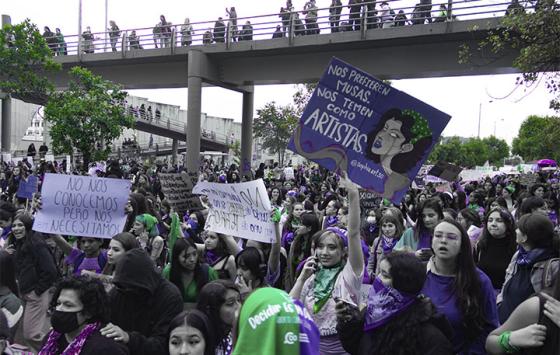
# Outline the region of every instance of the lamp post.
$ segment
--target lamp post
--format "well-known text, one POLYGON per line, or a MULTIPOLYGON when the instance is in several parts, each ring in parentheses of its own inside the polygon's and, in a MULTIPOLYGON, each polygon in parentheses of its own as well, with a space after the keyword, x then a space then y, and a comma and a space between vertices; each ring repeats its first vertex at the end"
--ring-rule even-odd
POLYGON ((494 137, 498 137, 496 135, 496 133, 497 122, 498 120, 502 122, 505 120, 502 118, 498 119, 495 119, 494 122, 494 137))

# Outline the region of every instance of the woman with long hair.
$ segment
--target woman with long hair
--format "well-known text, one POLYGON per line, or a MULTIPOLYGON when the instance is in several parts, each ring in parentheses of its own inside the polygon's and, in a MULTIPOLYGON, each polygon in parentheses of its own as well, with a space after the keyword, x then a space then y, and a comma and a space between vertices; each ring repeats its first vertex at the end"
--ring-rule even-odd
POLYGON ((432 249, 434 253, 427 266, 427 278, 422 291, 424 295, 430 298, 439 311, 447 317, 453 329, 452 345, 454 353, 463 355, 472 354, 484 354, 484 342, 489 333, 499 325, 494 290, 490 280, 482 271, 475 266, 470 241, 466 232, 462 226, 454 220, 444 219, 435 227, 432 243, 432 249))
POLYGON ((293 204, 291 212, 289 213, 285 222, 282 229, 282 246, 288 253, 295 236, 296 230, 300 227, 301 223, 301 216, 304 211, 304 207, 303 203, 297 202, 293 204))
POLYGON ((149 214, 146 213, 136 216, 133 226, 130 232, 136 236, 141 248, 145 250, 158 267, 162 267, 165 263, 167 255, 164 252, 165 246, 164 239, 160 236, 157 227, 158 219, 149 214))
POLYGON ((404 232, 404 227, 401 219, 397 218, 390 214, 387 214, 381 218, 380 225, 380 235, 373 241, 367 266, 367 271, 371 279, 372 278, 379 273, 379 266, 382 259, 393 251, 393 249, 404 232))
POLYGON ((283 197, 281 189, 277 187, 273 187, 270 191, 270 200, 273 207, 279 208, 283 205, 282 200, 283 202, 283 197))
POLYGON ((338 302, 336 308, 338 320, 337 330, 345 350, 352 354, 377 354, 384 355, 425 354, 449 355, 453 354, 452 347, 450 341, 452 331, 444 316, 438 315, 432 302, 421 294, 426 278, 426 269, 423 263, 412 254, 403 252, 392 252, 380 261, 380 271, 375 278, 367 300, 366 309, 363 315, 357 308, 342 301, 338 302))
POLYGON ((557 355, 560 348, 560 273, 557 273, 553 287, 544 290, 520 304, 500 327, 491 332, 486 341, 486 349, 489 353, 496 354, 500 354, 517 352, 529 355, 557 355))
POLYGON ((194 355, 214 355, 216 346, 215 332, 209 319, 204 313, 197 310, 185 311, 176 316, 169 324, 168 339, 168 351, 170 355, 181 355, 185 354, 194 355))
POLYGON ((171 256, 171 260, 162 271, 162 275, 172 283, 180 290, 185 303, 193 303, 198 301, 198 296, 202 287, 210 281, 218 279, 218 276, 214 269, 207 264, 200 262, 196 245, 191 239, 185 238, 180 238, 174 244, 171 256))
POLYGON ((30 346, 38 349, 49 328, 47 313, 51 296, 50 290, 58 276, 57 268, 53 257, 46 243, 42 234, 32 231, 33 217, 25 212, 20 212, 14 218, 12 225, 12 230, 6 242, 6 250, 14 255, 16 275, 20 293, 26 304, 23 315, 23 336, 30 346))
POLYGON ((204 241, 204 258, 207 264, 211 266, 216 272, 219 279, 222 279, 234 281, 237 274, 235 262, 235 257, 229 251, 223 235, 209 231, 202 232, 202 237, 204 241))
POLYGON ((336 331, 335 297, 354 304, 358 304, 359 292, 364 270, 364 260, 360 235, 360 218, 359 195, 357 187, 344 176, 341 182, 348 192, 349 207, 348 232, 336 227, 330 227, 317 233, 313 236, 315 248, 315 256, 307 260, 300 275, 290 293, 293 298, 301 300, 317 325, 321 334, 320 349, 321 354, 345 354, 336 331))
POLYGON ((516 307, 536 292, 551 286, 560 264, 558 257, 558 249, 554 245, 554 228, 547 215, 540 212, 523 215, 518 221, 516 235, 516 241, 519 246, 505 272, 505 278, 502 289, 497 298, 500 321, 504 323, 516 307))
POLYGON ((482 232, 482 224, 480 216, 475 212, 471 209, 467 208, 458 211, 457 220, 467 232, 473 248, 475 247, 477 243, 482 232))
POLYGON ((236 316, 241 304, 239 290, 235 287, 234 283, 228 280, 216 280, 209 283, 203 287, 200 293, 200 298, 197 304, 197 309, 206 314, 215 332, 217 345, 215 355, 229 355, 233 347, 233 338, 232 331, 236 316))
POLYGON ((486 217, 486 222, 480 238, 475 247, 474 254, 475 262, 479 268, 487 274, 498 293, 502 288, 507 268, 516 249, 515 234, 515 223, 512 215, 505 208, 498 208, 490 211, 486 217))
POLYGON ((288 254, 287 267, 285 285, 285 289, 291 289, 301 270, 299 267, 303 261, 311 256, 311 252, 312 236, 319 231, 319 221, 316 215, 313 213, 306 212, 301 215, 301 225, 296 229, 293 243, 288 254))
POLYGON ((435 227, 443 217, 443 212, 438 199, 433 198, 425 201, 419 205, 418 210, 420 213, 419 217, 415 226, 406 229, 402 236, 394 248, 396 250, 406 250, 414 252, 423 260, 428 260, 432 254, 431 246, 432 242, 433 231, 435 227))

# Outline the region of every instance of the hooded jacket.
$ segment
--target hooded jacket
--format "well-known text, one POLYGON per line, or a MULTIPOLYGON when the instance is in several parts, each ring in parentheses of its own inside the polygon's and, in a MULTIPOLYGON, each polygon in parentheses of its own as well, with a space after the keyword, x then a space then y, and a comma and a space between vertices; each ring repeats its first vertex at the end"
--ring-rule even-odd
POLYGON ((167 354, 167 334, 169 325, 172 319, 183 310, 183 302, 179 290, 171 283, 163 278, 156 270, 152 261, 142 249, 132 249, 126 253, 116 267, 115 274, 113 281, 116 287, 112 289, 109 294, 111 309, 111 322, 126 331, 129 335, 128 348, 132 354, 167 354))

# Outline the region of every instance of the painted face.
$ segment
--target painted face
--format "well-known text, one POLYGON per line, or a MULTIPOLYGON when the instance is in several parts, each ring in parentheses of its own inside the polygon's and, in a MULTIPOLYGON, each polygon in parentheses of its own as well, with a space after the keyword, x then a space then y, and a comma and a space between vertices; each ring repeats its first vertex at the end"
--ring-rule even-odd
POLYGON ((298 203, 294 205, 293 212, 294 217, 299 218, 300 218, 302 213, 304 212, 304 208, 303 205, 298 203))
POLYGON ((534 195, 537 197, 543 198, 544 194, 544 189, 543 187, 539 187, 534 191, 534 195))
POLYGON ((435 210, 431 208, 424 208, 422 212, 422 217, 424 224, 425 227, 429 229, 433 229, 437 224, 439 221, 439 217, 435 210))
POLYGON ((217 234, 211 232, 207 232, 204 240, 205 248, 208 250, 213 250, 217 248, 219 240, 219 238, 217 234))
POLYGON ((26 231, 24 224, 19 220, 16 219, 12 224, 12 232, 14 236, 16 239, 20 239, 25 237, 26 231))
POLYGON ((491 236, 495 238, 504 238, 506 231, 506 226, 505 222, 498 211, 496 211, 491 213, 488 217, 487 226, 488 231, 491 236))
POLYGON ((396 233, 396 227, 394 223, 390 222, 384 222, 382 225, 382 232, 384 236, 394 238, 396 233))
POLYGON ((339 237, 331 233, 330 233, 320 239, 315 249, 316 253, 319 258, 319 262, 325 267, 331 267, 336 265, 340 263, 342 259, 343 254, 343 250, 340 248, 340 244, 338 240, 339 237))
POLYGON ((380 270, 378 275, 377 275, 384 285, 388 287, 392 287, 392 277, 390 273, 391 267, 390 263, 385 259, 381 260, 381 261, 379 266, 380 270))
POLYGON ((204 355, 205 349, 205 340, 199 329, 186 325, 181 325, 171 331, 169 339, 169 355, 204 355))
POLYGON ((376 136, 371 148, 371 152, 378 155, 394 155, 411 150, 408 145, 403 146, 406 140, 401 131, 402 122, 394 119, 389 119, 386 123, 384 127, 376 136))
POLYGON ((187 270, 188 271, 194 271, 198 258, 198 253, 196 249, 197 248, 189 247, 188 248, 184 250, 179 254, 179 258, 178 258, 180 266, 187 270))
POLYGON ((220 318, 223 323, 230 327, 232 327, 236 318, 236 313, 239 309, 241 304, 240 299, 240 293, 234 290, 228 289, 225 296, 225 301, 220 307, 219 314, 220 312, 220 318))
POLYGON ((459 255, 461 244, 461 232, 458 228, 451 224, 446 222, 442 222, 435 227, 432 242, 432 248, 436 256, 441 259, 454 259, 459 255))
POLYGON ((117 263, 122 257, 126 252, 125 248, 123 247, 122 243, 116 240, 112 239, 109 244, 109 247, 107 253, 107 262, 111 265, 116 265, 117 263))

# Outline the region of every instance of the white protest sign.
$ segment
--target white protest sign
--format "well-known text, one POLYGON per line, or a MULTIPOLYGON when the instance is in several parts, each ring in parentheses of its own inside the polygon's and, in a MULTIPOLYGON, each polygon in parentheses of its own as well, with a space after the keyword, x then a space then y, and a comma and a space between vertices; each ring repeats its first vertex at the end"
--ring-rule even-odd
POLYGON ((11 153, 3 153, 1 154, 2 160, 2 161, 8 163, 6 162, 11 162, 12 160, 12 158, 11 153))
POLYGON ((469 182, 474 181, 478 181, 483 178, 489 175, 490 174, 485 171, 481 170, 477 170, 468 169, 461 171, 460 176, 461 177, 463 181, 469 182))
POLYGON ((48 162, 54 162, 55 160, 54 155, 50 154, 46 154, 45 157, 45 161, 48 162))
POLYGON ((284 167, 284 171, 285 179, 288 180, 294 180, 295 178, 294 169, 291 167, 286 167, 285 169, 284 167))
POLYGON ((208 216, 206 220, 205 229, 213 232, 226 234, 267 243, 271 243, 275 239, 274 230, 274 225, 270 218, 271 205, 263 180, 258 180, 236 184, 224 184, 204 182, 199 182, 193 189, 193 193, 198 194, 206 195, 212 206, 209 210, 208 216))
POLYGON ((58 174, 45 174, 42 190, 42 207, 35 217, 33 230, 44 233, 103 238, 110 238, 116 234, 122 232, 126 222, 125 207, 129 197, 131 183, 127 180, 58 174))

